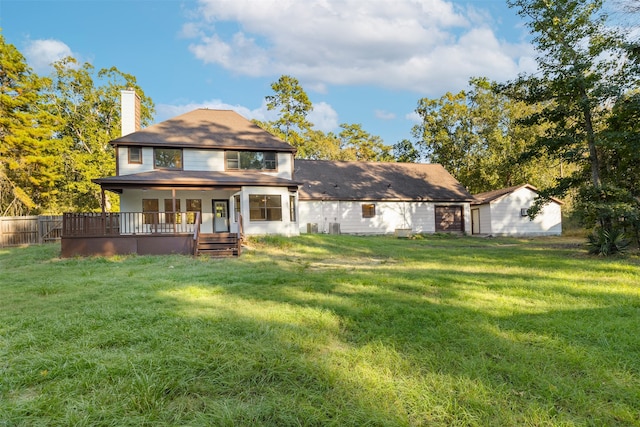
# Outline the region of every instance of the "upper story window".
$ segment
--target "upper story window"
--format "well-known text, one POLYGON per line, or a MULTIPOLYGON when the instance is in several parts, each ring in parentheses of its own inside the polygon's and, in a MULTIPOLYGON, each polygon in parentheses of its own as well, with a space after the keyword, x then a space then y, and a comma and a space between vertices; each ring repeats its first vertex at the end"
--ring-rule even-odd
POLYGON ((181 170, 183 167, 183 156, 182 149, 168 148, 154 148, 154 168, 159 169, 176 169, 181 170))
POLYGON ((128 163, 131 164, 141 164, 142 162, 142 147, 138 146, 132 146, 128 147, 128 163))
POLYGON ((263 152, 241 151, 225 151, 226 159, 226 170, 245 170, 249 169, 254 170, 277 170, 276 152, 263 152))

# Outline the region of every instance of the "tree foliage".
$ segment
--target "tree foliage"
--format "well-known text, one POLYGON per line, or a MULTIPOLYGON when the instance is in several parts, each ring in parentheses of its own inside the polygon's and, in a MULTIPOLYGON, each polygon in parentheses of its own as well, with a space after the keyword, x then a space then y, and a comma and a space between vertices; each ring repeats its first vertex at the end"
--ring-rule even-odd
POLYGON ((153 111, 153 104, 137 84, 134 76, 120 72, 117 68, 101 69, 96 73, 94 67, 89 63, 80 64, 73 58, 69 57, 54 63, 54 74, 48 89, 51 111, 63 125, 57 136, 67 148, 64 157, 64 179, 59 184, 64 190, 59 201, 60 210, 78 209, 85 210, 97 210, 101 208, 100 187, 90 181, 95 178, 113 175, 115 171, 115 156, 109 141, 120 136, 120 91, 132 87, 141 98, 141 124, 146 125, 151 122, 153 111))
POLYGON ((339 160, 364 161, 392 161, 393 159, 391 152, 392 147, 386 146, 380 136, 372 135, 364 130, 360 124, 350 124, 344 123, 340 125, 342 131, 338 134, 341 142, 340 149, 339 160))
POLYGON ((301 135, 312 127, 311 123, 307 119, 307 115, 313 108, 312 104, 302 87, 296 78, 286 75, 282 75, 278 81, 271 84, 274 94, 266 97, 268 111, 278 109, 279 113, 278 119, 270 124, 271 128, 275 128, 284 140, 296 147, 300 146, 303 139, 301 135))
POLYGON ((120 136, 120 90, 133 87, 141 97, 141 118, 143 124, 150 124, 153 112, 153 104, 136 83, 135 77, 121 72, 114 67, 96 72, 90 64, 80 64, 73 58, 67 58, 55 63, 53 75, 46 78, 36 75, 28 66, 22 54, 0 35, 0 215, 15 215, 101 209, 100 187, 92 183, 92 179, 115 174, 114 152, 108 142, 120 136))
POLYGON ((380 137, 366 132, 360 124, 340 124, 341 130, 338 135, 331 132, 327 133, 313 128, 313 124, 307 119, 307 115, 313 110, 313 105, 298 80, 290 76, 283 75, 270 86, 275 93, 266 97, 268 110, 278 109, 279 115, 276 120, 267 122, 255 121, 260 127, 294 146, 297 150, 296 157, 305 159, 330 160, 387 161, 393 160, 392 147, 386 146, 380 137))
POLYGON ((393 145, 392 149, 394 158, 399 162, 414 163, 419 162, 421 156, 419 151, 409 139, 404 139, 393 145))
POLYGON ((634 142, 623 135, 629 127, 632 115, 620 113, 629 110, 624 107, 625 99, 630 99, 628 105, 634 105, 628 91, 637 87, 637 72, 633 60, 633 52, 622 35, 606 25, 606 16, 602 12, 602 0, 509 0, 510 6, 517 8, 519 15, 523 17, 534 35, 533 42, 538 52, 537 60, 539 72, 533 75, 523 76, 506 87, 511 94, 530 104, 542 105, 543 109, 527 117, 526 124, 546 124, 546 131, 536 142, 531 151, 532 156, 548 155, 555 159, 576 164, 580 167, 571 175, 545 190, 532 214, 551 196, 561 197, 573 189, 578 190, 578 207, 586 226, 599 225, 610 235, 612 230, 619 226, 618 221, 627 211, 626 205, 635 183, 628 187, 621 175, 619 160, 626 165, 627 159, 618 159, 619 155, 628 156, 634 142))
MULTIPOLYGON (((423 98, 419 102, 416 111, 423 121, 414 127, 413 133, 424 156, 431 162, 441 164, 473 193, 481 192, 528 182, 536 186, 548 184, 561 174, 560 165, 553 165, 548 159, 528 161, 521 156, 541 130, 541 126, 523 126, 518 122, 521 117, 535 110, 535 106, 530 107, 521 102, 513 101, 504 94, 498 92, 496 84, 482 78, 470 79, 470 90, 456 93, 448 93, 438 99, 423 98)), ((405 151, 411 148, 405 145, 405 151)))
POLYGON ((22 54, 12 45, 5 42, 4 38, 0 35, 0 215, 19 215, 46 211, 49 204, 58 192, 57 183, 62 177, 62 172, 59 166, 59 158, 64 151, 62 145, 53 137, 61 129, 60 124, 47 109, 42 93, 48 81, 38 76, 28 67, 22 54))

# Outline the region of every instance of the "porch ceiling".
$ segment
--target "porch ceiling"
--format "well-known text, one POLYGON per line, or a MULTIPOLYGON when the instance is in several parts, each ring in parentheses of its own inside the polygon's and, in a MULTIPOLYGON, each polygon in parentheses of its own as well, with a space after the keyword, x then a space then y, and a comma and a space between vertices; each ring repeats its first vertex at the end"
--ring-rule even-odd
POLYGON ((252 171, 230 172, 193 171, 159 170, 155 170, 142 173, 93 179, 93 182, 99 185, 105 190, 119 192, 127 188, 133 189, 137 188, 178 189, 229 189, 238 190, 243 186, 268 186, 298 188, 300 182, 252 171))

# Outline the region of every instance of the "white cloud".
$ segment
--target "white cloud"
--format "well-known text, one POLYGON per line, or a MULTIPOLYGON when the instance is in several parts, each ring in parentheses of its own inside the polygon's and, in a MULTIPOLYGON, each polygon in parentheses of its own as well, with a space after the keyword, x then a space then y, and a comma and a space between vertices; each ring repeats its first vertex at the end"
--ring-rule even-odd
POLYGON ((309 113, 308 118, 309 121, 314 124, 314 128, 326 132, 335 131, 338 127, 338 114, 330 105, 324 102, 321 102, 313 104, 313 110, 309 113))
POLYGON ((381 120, 392 120, 396 118, 396 117, 395 113, 390 112, 382 110, 375 110, 374 113, 375 117, 381 120))
MULTIPOLYGON (((209 101, 172 104, 160 104, 156 106, 156 123, 163 121, 200 108, 227 110, 231 110, 236 112, 245 118, 251 120, 256 119, 262 121, 273 121, 277 120, 278 112, 273 110, 268 110, 265 100, 259 108, 253 109, 240 105, 234 105, 226 103, 219 99, 214 99, 209 101)), ((339 127, 338 122, 338 115, 331 105, 324 102, 318 102, 313 105, 313 109, 308 116, 309 121, 313 123, 315 129, 325 132, 335 131, 339 127)))
POLYGON ((190 49, 196 57, 206 63, 215 64, 237 73, 252 76, 270 76, 289 74, 316 87, 324 87, 328 84, 367 84, 433 95, 464 86, 471 76, 485 76, 496 80, 515 77, 518 73, 532 71, 532 49, 524 42, 511 43, 498 39, 490 26, 495 23, 488 13, 476 7, 462 8, 447 0, 289 0, 199 0, 199 20, 186 24, 183 31, 194 39, 190 49), (232 35, 219 30, 219 24, 233 22, 237 31, 232 35))
POLYGON ((405 116, 405 119, 411 122, 416 123, 420 123, 422 122, 422 118, 421 117, 417 112, 413 111, 409 113, 408 112, 405 116))
POLYGON ((24 54, 30 67, 32 67, 37 74, 48 74, 51 70, 51 64, 54 62, 69 56, 73 56, 77 58, 77 55, 74 55, 70 47, 61 41, 52 39, 46 39, 42 40, 31 40, 24 50, 24 54))
POLYGON ((156 122, 160 122, 197 109, 202 108, 224 110, 231 110, 250 120, 255 119, 263 121, 271 121, 276 119, 277 112, 272 111, 268 111, 265 102, 258 109, 253 109, 240 105, 234 105, 226 103, 218 99, 195 103, 171 104, 160 104, 156 106, 156 122))

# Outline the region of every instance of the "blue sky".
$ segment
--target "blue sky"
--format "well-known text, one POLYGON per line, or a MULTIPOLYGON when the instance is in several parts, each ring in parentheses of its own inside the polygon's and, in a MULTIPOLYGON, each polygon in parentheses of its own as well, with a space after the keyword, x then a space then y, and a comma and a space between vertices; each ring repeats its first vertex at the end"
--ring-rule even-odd
POLYGON ((520 73, 535 71, 534 51, 529 43, 530 36, 515 12, 502 0, 187 0, 0 0, 0 27, 5 40, 18 48, 35 71, 43 75, 49 75, 51 62, 69 54, 100 69, 116 66, 120 71, 134 75, 145 92, 156 104, 156 122, 202 107, 232 109, 250 119, 271 120, 275 116, 265 108, 264 97, 273 93, 269 85, 285 73, 297 78, 315 106, 310 119, 319 130, 338 132, 340 123, 360 123, 368 133, 381 136, 389 146, 411 136, 411 128, 416 122, 414 110, 421 97, 438 98, 448 91, 456 92, 465 88, 470 77, 485 76, 498 81, 513 79, 520 73))

